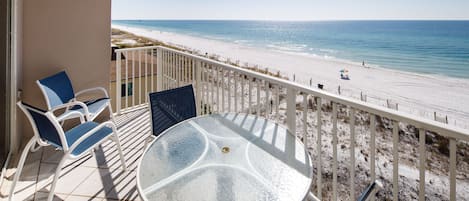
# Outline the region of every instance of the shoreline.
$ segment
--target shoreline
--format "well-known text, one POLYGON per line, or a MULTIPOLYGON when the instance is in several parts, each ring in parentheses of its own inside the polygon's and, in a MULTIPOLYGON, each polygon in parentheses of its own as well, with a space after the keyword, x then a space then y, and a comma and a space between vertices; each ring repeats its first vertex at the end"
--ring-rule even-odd
POLYGON ((355 62, 333 58, 329 59, 316 55, 273 50, 238 44, 234 42, 230 43, 203 37, 197 37, 175 33, 123 26, 112 24, 112 28, 119 29, 130 33, 187 49, 197 50, 202 54, 206 53, 210 55, 215 54, 233 62, 239 60, 239 64, 243 66, 247 61, 250 67, 256 64, 261 69, 267 68, 273 72, 280 71, 281 75, 291 78, 295 75, 297 82, 308 85, 311 79, 314 87, 320 83, 325 85, 325 90, 336 93, 339 85, 343 91, 351 93, 342 95, 360 98, 361 91, 367 95, 368 99, 377 99, 367 101, 375 104, 384 105, 388 99, 399 104, 399 109, 406 112, 433 119, 433 111, 442 116, 447 115, 451 124, 464 128, 468 128, 469 114, 469 105, 465 104, 469 101, 469 79, 451 77, 435 74, 423 74, 380 67, 365 67, 355 62), (349 70, 350 80, 341 80, 339 70, 344 68, 349 70))

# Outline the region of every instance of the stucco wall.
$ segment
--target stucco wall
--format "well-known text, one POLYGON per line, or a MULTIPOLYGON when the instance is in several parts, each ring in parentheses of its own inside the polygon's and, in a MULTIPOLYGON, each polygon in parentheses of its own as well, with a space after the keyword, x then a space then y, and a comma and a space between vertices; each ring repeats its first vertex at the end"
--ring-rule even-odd
MULTIPOLYGON (((22 64, 21 69, 23 97, 23 101, 42 108, 46 108, 46 104, 40 91, 34 81, 63 70, 66 70, 72 81, 75 91, 87 88, 99 86, 109 89, 110 46, 111 0, 31 0, 23 1, 22 10, 22 64)), ((22 133, 28 136, 17 136, 24 142, 33 133, 28 127, 22 133)))

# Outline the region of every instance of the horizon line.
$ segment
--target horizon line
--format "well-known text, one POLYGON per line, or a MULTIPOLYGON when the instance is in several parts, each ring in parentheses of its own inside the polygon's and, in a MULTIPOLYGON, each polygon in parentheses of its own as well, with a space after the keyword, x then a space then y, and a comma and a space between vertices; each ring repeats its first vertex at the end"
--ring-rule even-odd
POLYGON ((469 18, 433 18, 435 19, 429 18, 409 18, 405 19, 397 18, 392 18, 370 19, 358 19, 360 18, 354 19, 228 19, 230 18, 224 19, 214 19, 208 18, 190 19, 160 18, 141 18, 127 19, 121 18, 123 19, 111 19, 111 21, 114 20, 157 20, 180 21, 269 21, 302 22, 308 22, 331 21, 469 21, 469 18))

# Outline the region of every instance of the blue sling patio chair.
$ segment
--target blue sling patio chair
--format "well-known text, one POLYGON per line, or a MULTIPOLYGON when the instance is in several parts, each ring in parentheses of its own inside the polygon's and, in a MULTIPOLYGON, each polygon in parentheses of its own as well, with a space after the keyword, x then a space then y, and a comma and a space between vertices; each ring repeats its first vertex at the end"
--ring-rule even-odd
MULTIPOLYGON (((17 104, 25 114, 33 128, 34 134, 25 147, 21 155, 9 194, 9 201, 13 200, 15 187, 20 175, 29 151, 36 151, 33 145, 38 144, 40 149, 41 146, 53 146, 59 150, 63 151, 64 155, 57 166, 48 197, 48 201, 52 201, 54 196, 54 192, 62 167, 67 159, 78 159, 89 153, 103 143, 110 139, 116 143, 119 153, 122 167, 125 172, 126 168, 124 157, 121 148, 115 124, 111 121, 107 121, 99 124, 91 121, 85 121, 84 115, 77 111, 71 111, 66 114, 66 118, 80 118, 81 124, 64 132, 59 122, 52 111, 45 111, 27 104, 20 101, 17 104)), ((65 105, 61 107, 67 107, 65 105)))
POLYGON ((196 107, 194 93, 192 85, 189 85, 181 87, 153 93, 149 93, 149 97, 151 117, 152 133, 154 136, 158 136, 162 132, 168 128, 182 121, 196 116, 196 107))
POLYGON ((66 105, 64 114, 58 116, 59 121, 63 122, 67 116, 66 114, 73 111, 78 111, 84 114, 87 120, 93 120, 102 112, 107 108, 109 109, 110 117, 113 122, 114 119, 109 97, 107 92, 104 88, 100 87, 91 88, 87 89, 74 93, 71 81, 65 71, 62 71, 58 73, 42 79, 35 81, 41 90, 46 100, 48 110, 55 110, 55 108, 60 107, 62 108, 62 105, 66 105), (83 94, 88 93, 93 91, 97 91, 103 93, 105 97, 98 98, 93 100, 83 101, 78 101, 77 97, 83 94))

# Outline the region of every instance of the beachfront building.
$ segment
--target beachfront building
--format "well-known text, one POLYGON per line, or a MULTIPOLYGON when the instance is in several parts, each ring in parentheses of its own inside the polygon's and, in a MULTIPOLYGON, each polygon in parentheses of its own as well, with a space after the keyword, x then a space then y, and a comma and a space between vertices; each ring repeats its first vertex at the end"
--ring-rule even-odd
MULTIPOLYGON (((18 100, 46 109, 43 97, 34 81, 63 70, 68 73, 76 90, 99 86, 109 90, 128 171, 120 172, 119 156, 111 145, 106 145, 77 161, 66 164, 55 192, 55 200, 141 200, 136 187, 137 165, 144 148, 146 138, 151 129, 147 96, 149 92, 160 91, 190 84, 194 86, 198 115, 232 112, 247 113, 272 120, 284 126, 305 144, 311 155, 314 173, 311 191, 317 198, 327 200, 355 200, 371 181, 379 180, 384 187, 376 192, 378 199, 403 200, 447 199, 452 200, 465 200, 468 195, 468 153, 469 130, 407 114, 394 109, 373 105, 361 100, 344 97, 266 74, 249 70, 188 52, 160 46, 111 49, 111 1, 82 0, 78 1, 48 0, 34 1, 9 0, 0 2, 0 60, 2 67, 0 132, 0 161, 3 166, 0 197, 7 198, 20 151, 32 134, 31 126, 15 105, 18 100)), ((50 181, 61 154, 47 146, 29 155, 16 191, 16 200, 41 200, 47 198, 50 181)), ((105 114, 96 121, 103 121, 109 115, 105 114)))

